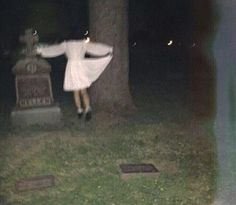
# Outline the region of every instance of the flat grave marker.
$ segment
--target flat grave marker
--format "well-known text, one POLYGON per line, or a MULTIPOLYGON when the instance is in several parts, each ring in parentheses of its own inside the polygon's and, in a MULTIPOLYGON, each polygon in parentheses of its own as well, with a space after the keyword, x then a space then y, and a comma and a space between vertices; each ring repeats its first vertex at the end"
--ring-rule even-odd
POLYGON ((55 177, 51 175, 47 175, 45 176, 39 176, 26 179, 21 180, 16 182, 15 187, 16 191, 18 192, 29 191, 36 190, 40 190, 54 186, 55 186, 55 177))
POLYGON ((121 164, 120 167, 122 175, 121 174, 122 179, 126 179, 132 176, 158 176, 160 172, 159 171, 153 164, 147 164, 143 163, 141 164, 121 164))

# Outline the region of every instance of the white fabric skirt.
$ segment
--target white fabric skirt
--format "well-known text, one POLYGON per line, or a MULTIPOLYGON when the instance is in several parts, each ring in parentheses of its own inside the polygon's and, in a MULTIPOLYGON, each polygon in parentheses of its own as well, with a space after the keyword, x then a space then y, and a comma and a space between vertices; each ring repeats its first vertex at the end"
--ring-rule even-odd
POLYGON ((68 60, 65 73, 64 84, 64 90, 67 91, 74 91, 90 87, 93 82, 96 81, 108 65, 112 58, 112 56, 105 56, 107 57, 97 58, 92 58, 78 59, 80 60, 74 59, 68 59, 68 60))

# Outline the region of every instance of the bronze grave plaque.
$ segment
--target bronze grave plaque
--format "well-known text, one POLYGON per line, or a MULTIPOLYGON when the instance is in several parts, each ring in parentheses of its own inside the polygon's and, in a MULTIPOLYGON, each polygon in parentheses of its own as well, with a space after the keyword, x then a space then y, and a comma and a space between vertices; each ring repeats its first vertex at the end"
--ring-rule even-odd
POLYGON ((122 178, 125 179, 131 176, 143 175, 144 176, 158 176, 159 174, 159 170, 152 164, 147 164, 141 163, 143 164, 121 164, 120 167, 122 174, 122 178))

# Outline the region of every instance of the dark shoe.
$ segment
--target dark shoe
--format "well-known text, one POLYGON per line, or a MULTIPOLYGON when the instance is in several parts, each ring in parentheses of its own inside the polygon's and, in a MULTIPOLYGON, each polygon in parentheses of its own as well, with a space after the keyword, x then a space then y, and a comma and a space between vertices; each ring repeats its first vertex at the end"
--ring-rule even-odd
POLYGON ((85 120, 87 121, 91 120, 92 116, 92 111, 90 110, 86 112, 85 115, 85 120))
POLYGON ((77 113, 78 119, 81 119, 83 115, 83 112, 79 112, 81 113, 77 113))

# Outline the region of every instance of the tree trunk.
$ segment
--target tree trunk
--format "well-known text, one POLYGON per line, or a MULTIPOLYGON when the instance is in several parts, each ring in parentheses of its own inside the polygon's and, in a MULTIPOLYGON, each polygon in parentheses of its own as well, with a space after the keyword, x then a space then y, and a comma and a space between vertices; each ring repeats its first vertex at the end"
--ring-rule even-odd
POLYGON ((98 80, 93 85, 90 90, 92 104, 97 107, 107 109, 111 111, 121 111, 128 108, 130 110, 134 108, 132 101, 129 89, 129 84, 128 80, 129 70, 128 42, 128 0, 89 0, 89 23, 90 35, 91 41, 100 42, 113 46, 114 51, 112 60, 110 64, 103 73, 98 80))

